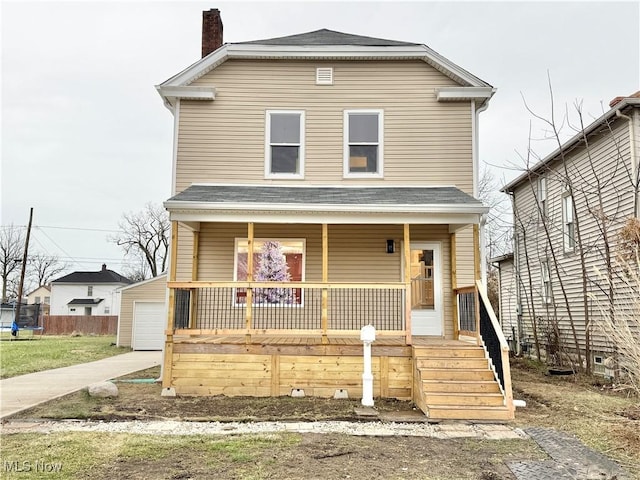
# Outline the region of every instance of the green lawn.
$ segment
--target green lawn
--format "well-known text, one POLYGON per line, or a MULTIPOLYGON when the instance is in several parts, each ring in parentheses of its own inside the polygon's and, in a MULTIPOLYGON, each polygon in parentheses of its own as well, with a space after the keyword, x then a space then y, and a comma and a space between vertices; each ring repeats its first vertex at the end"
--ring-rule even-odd
POLYGON ((100 359, 127 352, 129 348, 116 347, 111 345, 115 340, 115 336, 85 336, 81 337, 59 336, 37 336, 32 340, 26 340, 12 341, 4 340, 0 342, 0 378, 4 378, 82 363, 100 359))

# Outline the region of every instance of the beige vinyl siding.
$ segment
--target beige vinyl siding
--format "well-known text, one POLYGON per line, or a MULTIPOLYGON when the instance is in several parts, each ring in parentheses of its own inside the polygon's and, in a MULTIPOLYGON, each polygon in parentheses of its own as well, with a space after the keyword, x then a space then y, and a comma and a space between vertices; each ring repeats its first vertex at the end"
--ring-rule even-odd
POLYGON ((500 297, 499 312, 499 317, 502 330, 506 338, 515 340, 518 334, 517 313, 517 280, 513 260, 506 260, 499 263, 498 277, 500 297))
POLYGON ((436 102, 436 89, 456 85, 453 81, 422 61, 349 62, 230 60, 193 83, 198 86, 207 85, 216 87, 216 101, 181 101, 177 169, 177 192, 181 191, 192 183, 259 183, 279 181, 264 179, 265 139, 265 111, 269 109, 305 110, 305 180, 287 180, 288 184, 311 182, 318 184, 363 184, 363 180, 343 178, 343 111, 350 109, 382 109, 384 113, 384 179, 371 181, 397 184, 454 185, 469 193, 472 189, 472 156, 471 107, 469 102, 436 102), (334 66, 334 86, 315 86, 315 69, 322 66, 334 66))
POLYGON ((134 302, 138 301, 153 302, 166 302, 167 289, 166 284, 167 280, 166 275, 162 275, 136 286, 121 291, 121 300, 118 329, 118 346, 131 347, 132 341, 132 330, 134 302))
MULTIPOLYGON (((563 248, 563 230, 562 197, 567 190, 564 180, 564 167, 557 161, 547 175, 548 220, 551 242, 557 258, 557 270, 554 265, 549 245, 540 222, 531 185, 526 182, 515 191, 516 216, 520 219, 516 229, 519 253, 518 268, 520 270, 523 308, 523 321, 531 337, 533 309, 540 322, 541 340, 544 346, 545 326, 548 318, 553 318, 555 305, 565 348, 572 349, 574 344, 568 312, 571 312, 579 344, 584 350, 585 336, 585 323, 580 253, 577 244, 575 252, 565 252, 563 248), (551 266, 551 277, 554 305, 543 305, 541 297, 540 261, 548 258, 551 266), (530 273, 534 291, 529 293, 525 253, 529 256, 530 273), (560 278, 568 299, 568 307, 562 294, 560 278)), ((602 293, 603 281, 593 269, 605 270, 603 232, 590 212, 599 211, 598 192, 602 193, 604 215, 607 219, 609 242, 615 252, 616 233, 632 213, 633 201, 630 178, 628 122, 617 120, 612 126, 615 142, 607 131, 589 138, 589 154, 581 147, 566 153, 568 174, 574 184, 574 201, 576 206, 588 277, 589 309, 594 325, 600 315, 599 302, 605 301, 602 293), (600 179, 600 186, 596 184, 595 178, 600 179)), ((606 350, 610 348, 595 328, 591 330, 593 350, 606 350)))

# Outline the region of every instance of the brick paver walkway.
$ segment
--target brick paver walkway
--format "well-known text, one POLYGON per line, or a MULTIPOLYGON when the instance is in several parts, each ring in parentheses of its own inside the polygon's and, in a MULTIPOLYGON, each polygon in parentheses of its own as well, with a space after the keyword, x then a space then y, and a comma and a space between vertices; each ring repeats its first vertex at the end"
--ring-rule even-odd
POLYGON ((631 479, 630 475, 620 466, 608 458, 590 449, 575 438, 556 430, 537 427, 526 428, 525 431, 553 460, 542 461, 510 462, 506 464, 518 480, 561 480, 565 479, 580 480, 587 480, 598 479, 607 480, 614 479, 618 480, 631 479))

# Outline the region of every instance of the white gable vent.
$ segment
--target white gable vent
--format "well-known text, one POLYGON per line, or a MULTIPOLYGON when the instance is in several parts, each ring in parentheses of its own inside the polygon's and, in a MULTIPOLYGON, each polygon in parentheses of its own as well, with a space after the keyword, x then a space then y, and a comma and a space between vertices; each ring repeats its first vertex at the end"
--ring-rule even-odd
POLYGON ((316 68, 316 85, 333 85, 333 68, 331 67, 316 68))

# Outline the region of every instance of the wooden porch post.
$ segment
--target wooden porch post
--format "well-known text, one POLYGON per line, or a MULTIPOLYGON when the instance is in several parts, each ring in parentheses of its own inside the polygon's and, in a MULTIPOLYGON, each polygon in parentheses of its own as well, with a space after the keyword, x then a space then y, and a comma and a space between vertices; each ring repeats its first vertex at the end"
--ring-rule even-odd
MULTIPOLYGON (((199 247, 199 231, 195 230, 194 229, 193 234, 192 263, 192 272, 191 281, 197 281, 198 279, 199 247)), ((195 328, 195 326, 197 315, 197 289, 191 289, 190 300, 190 309, 189 328, 195 328)))
MULTIPOLYGON (((254 250, 254 222, 248 222, 248 247, 247 256, 248 254, 247 263, 247 281, 252 283, 253 279, 254 260, 253 258, 254 250)), ((252 328, 253 304, 253 291, 252 287, 248 287, 246 294, 246 329, 248 330, 252 328)), ((245 339, 248 345, 251 341, 251 335, 247 332, 245 339)))
POLYGON ((328 225, 325 223, 322 224, 322 281, 324 285, 322 291, 322 302, 321 319, 322 339, 321 337, 322 344, 328 344, 327 332, 328 328, 328 290, 326 286, 328 279, 328 225))
POLYGON ((409 224, 404 224, 404 268, 405 296, 405 336, 407 345, 412 345, 411 326, 411 316, 412 302, 411 295, 412 291, 411 278, 411 268, 410 255, 411 251, 410 240, 410 228, 409 224))
POLYGON ((481 264, 482 262, 480 256, 480 242, 479 233, 480 229, 478 224, 473 224, 473 237, 474 259, 474 278, 476 281, 482 279, 481 270, 481 264))
POLYGON ((476 313, 475 311, 476 325, 476 337, 479 346, 481 344, 480 323, 480 316, 479 299, 478 284, 477 282, 481 280, 481 266, 482 260, 480 257, 480 251, 479 224, 473 224, 473 240, 474 256, 475 300, 475 305, 476 313))
MULTIPOLYGON (((175 291, 172 287, 169 291, 168 308, 167 327, 165 332, 166 336, 163 364, 162 388, 170 388, 171 384, 173 345, 174 319, 175 313, 175 291)), ((169 269, 168 281, 172 282, 176 280, 177 251, 178 249, 178 223, 174 220, 171 224, 170 264, 169 269)))
POLYGON ((457 295, 455 290, 457 287, 457 251, 456 233, 452 232, 450 235, 451 265, 451 276, 452 298, 452 309, 453 327, 454 339, 459 339, 459 327, 458 312, 457 295))

